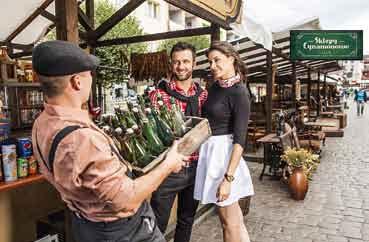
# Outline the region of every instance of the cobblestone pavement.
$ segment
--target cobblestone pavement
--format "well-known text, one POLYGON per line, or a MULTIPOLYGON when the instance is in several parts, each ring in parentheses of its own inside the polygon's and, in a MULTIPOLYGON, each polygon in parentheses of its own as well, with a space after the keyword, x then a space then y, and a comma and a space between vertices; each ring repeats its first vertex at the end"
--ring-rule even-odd
MULTIPOLYGON (((252 242, 356 242, 369 241, 369 111, 367 106, 366 114, 362 117, 357 117, 355 112, 356 106, 352 103, 349 111, 348 124, 343 138, 327 138, 321 162, 309 185, 309 191, 304 201, 298 202, 291 199, 286 186, 278 181, 274 181, 267 177, 261 181, 257 180, 262 167, 259 163, 248 163, 252 174, 256 194, 252 199, 249 213, 245 218, 246 223, 252 242)), ((221 228, 217 216, 213 215, 194 228, 191 242, 222 242, 221 228)))

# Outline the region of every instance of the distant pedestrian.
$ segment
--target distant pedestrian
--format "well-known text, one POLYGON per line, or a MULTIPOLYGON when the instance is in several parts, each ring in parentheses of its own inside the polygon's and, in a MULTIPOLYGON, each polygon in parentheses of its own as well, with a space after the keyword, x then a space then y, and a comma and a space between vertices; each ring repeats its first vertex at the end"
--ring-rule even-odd
POLYGON ((355 95, 354 100, 356 101, 357 105, 357 114, 358 116, 363 115, 364 109, 364 103, 366 103, 367 99, 367 95, 365 90, 363 88, 355 92, 355 95))
POLYGON ((343 97, 342 95, 344 105, 344 109, 349 109, 347 101, 348 97, 349 94, 345 91, 347 90, 343 91, 343 97))

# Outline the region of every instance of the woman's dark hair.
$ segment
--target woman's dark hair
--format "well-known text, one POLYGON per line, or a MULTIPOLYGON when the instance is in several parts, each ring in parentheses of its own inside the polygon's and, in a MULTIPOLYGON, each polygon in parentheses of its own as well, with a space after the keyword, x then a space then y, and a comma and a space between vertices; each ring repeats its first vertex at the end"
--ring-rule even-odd
POLYGON ((216 50, 220 52, 228 57, 230 56, 234 57, 234 66, 235 70, 240 76, 242 81, 245 83, 247 82, 247 69, 246 65, 242 60, 238 53, 235 49, 230 43, 223 41, 215 41, 211 43, 211 45, 206 54, 208 58, 208 56, 211 51, 216 50))

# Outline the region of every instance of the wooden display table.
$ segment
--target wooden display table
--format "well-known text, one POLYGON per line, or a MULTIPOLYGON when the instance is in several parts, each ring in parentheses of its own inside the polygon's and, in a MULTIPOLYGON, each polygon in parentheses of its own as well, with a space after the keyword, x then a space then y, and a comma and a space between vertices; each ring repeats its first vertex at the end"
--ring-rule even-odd
POLYGON ((36 174, 36 175, 29 176, 25 178, 21 178, 13 182, 0 182, 0 192, 6 191, 12 189, 27 185, 33 183, 43 181, 45 181, 44 177, 40 174, 36 174))
POLYGON ((315 122, 305 122, 304 124, 305 126, 316 127, 322 128, 323 127, 336 127, 336 124, 332 122, 324 121, 317 121, 315 122))
POLYGON ((322 130, 326 135, 326 137, 343 137, 344 135, 344 133, 343 129, 340 128, 340 123, 339 119, 335 118, 321 118, 317 119, 317 122, 320 122, 334 124, 334 126, 322 126, 322 130))
POLYGON ((340 128, 342 129, 346 127, 347 125, 347 114, 345 113, 337 113, 336 116, 339 120, 340 124, 340 128))
POLYGON ((259 178, 261 181, 264 175, 270 175, 274 177, 276 177, 277 170, 279 169, 278 164, 280 162, 280 158, 278 152, 278 146, 280 143, 280 139, 275 133, 271 133, 257 140, 257 142, 263 144, 264 155, 263 156, 263 168, 259 178), (265 170, 267 166, 269 166, 270 170, 269 174, 265 174, 265 170))

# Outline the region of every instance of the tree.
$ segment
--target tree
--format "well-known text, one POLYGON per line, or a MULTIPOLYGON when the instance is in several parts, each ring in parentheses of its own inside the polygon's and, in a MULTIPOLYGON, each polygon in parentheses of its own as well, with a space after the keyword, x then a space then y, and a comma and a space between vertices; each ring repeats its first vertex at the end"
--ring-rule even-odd
MULTIPOLYGON (((98 80, 104 87, 110 87, 116 83, 121 83, 127 79, 129 72, 129 56, 133 53, 142 53, 147 51, 147 44, 139 43, 140 44, 120 45, 105 47, 98 47, 95 54, 100 58, 100 65, 111 68, 99 68, 97 74, 98 80)), ((136 18, 132 16, 128 16, 114 27, 101 38, 104 39, 110 39, 126 37, 139 35, 143 35, 143 31, 136 18)), ((97 27, 114 14, 118 9, 108 0, 99 0, 95 6, 95 25, 97 27)), ((48 33, 42 41, 49 40, 56 40, 56 33, 55 28, 48 33)), ((84 32, 83 28, 79 23, 79 29, 84 32)), ((84 9, 84 4, 80 6, 84 9)))
MULTIPOLYGON (((100 59, 103 66, 113 67, 120 70, 115 70, 104 68, 100 68, 98 71, 98 80, 102 82, 103 86, 110 87, 115 83, 121 83, 127 79, 129 72, 129 56, 133 53, 142 53, 147 51, 147 44, 141 43, 137 44, 121 45, 106 47, 101 47, 96 49, 96 54, 100 59)), ((128 16, 114 27, 101 38, 104 39, 110 39, 133 36, 139 35, 143 35, 143 30, 140 26, 136 18, 132 16, 128 16)), ((95 6, 95 24, 98 26, 115 13, 118 9, 108 0, 99 0, 95 6)))
POLYGON ((175 44, 180 41, 186 42, 191 44, 196 48, 196 52, 197 51, 204 49, 209 48, 210 44, 210 36, 202 35, 204 36, 198 36, 186 37, 170 39, 162 41, 160 45, 159 46, 159 50, 167 50, 169 53, 174 44, 175 44))

